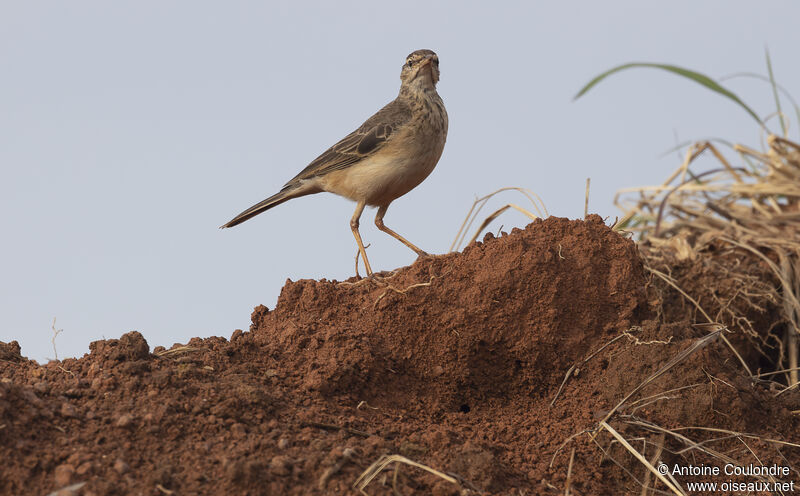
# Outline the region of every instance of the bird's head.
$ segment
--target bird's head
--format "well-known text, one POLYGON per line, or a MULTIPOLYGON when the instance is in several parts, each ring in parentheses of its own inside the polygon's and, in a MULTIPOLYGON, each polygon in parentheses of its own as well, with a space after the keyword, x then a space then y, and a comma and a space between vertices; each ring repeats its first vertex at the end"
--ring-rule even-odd
POLYGON ((426 49, 423 49, 415 51, 408 55, 401 71, 401 80, 403 86, 414 86, 420 89, 434 87, 439 80, 439 59, 434 51, 426 49))

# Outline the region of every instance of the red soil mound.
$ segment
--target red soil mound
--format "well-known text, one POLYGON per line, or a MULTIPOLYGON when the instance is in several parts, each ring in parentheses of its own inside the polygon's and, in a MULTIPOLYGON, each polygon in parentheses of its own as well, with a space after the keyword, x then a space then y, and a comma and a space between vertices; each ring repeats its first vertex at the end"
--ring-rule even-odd
MULTIPOLYGON (((235 331, 228 342, 223 338, 194 339, 185 346, 151 350, 137 332, 92 344, 90 355, 40 366, 21 357, 17 344, 0 345, 0 456, 0 494, 44 494, 68 486, 66 493, 89 495, 136 494, 359 494, 352 485, 364 470, 383 454, 398 454, 451 475, 457 484, 405 464, 381 474, 365 488, 368 494, 464 494, 562 494, 568 483, 573 494, 640 494, 642 484, 665 491, 609 434, 571 436, 596 426, 622 398, 707 333, 683 323, 660 323, 648 296, 648 282, 635 244, 608 229, 596 215, 584 222, 550 218, 496 239, 490 235, 460 253, 422 260, 377 282, 287 281, 275 309, 255 308, 250 332, 235 331)), ((766 384, 744 376, 728 348, 714 340, 641 388, 607 422, 627 438, 646 443, 648 459, 659 444, 666 462, 677 463, 690 454, 696 460, 713 455, 696 448, 679 453, 686 441, 658 430, 687 426, 721 428, 795 442, 800 395, 793 391, 778 395, 766 384)), ((748 446, 765 462, 798 463, 797 450, 748 437, 748 446)), ((706 432, 681 432, 686 438, 714 443, 714 452, 744 459, 736 437, 716 440, 706 432)))

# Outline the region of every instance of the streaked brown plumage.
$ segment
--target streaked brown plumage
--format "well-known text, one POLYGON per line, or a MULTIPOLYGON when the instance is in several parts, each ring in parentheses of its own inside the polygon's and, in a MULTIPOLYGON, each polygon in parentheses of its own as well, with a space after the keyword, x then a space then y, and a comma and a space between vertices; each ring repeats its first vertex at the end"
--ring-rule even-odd
POLYGON ((358 202, 350 224, 368 274, 373 274, 358 230, 360 217, 366 205, 378 207, 375 223, 379 229, 398 239, 422 257, 427 254, 383 224, 383 218, 390 203, 420 184, 434 169, 444 148, 448 126, 448 117, 442 101, 435 89, 439 78, 438 56, 431 50, 417 50, 408 56, 401 72, 401 88, 397 98, 368 119, 363 125, 327 150, 291 180, 276 194, 249 208, 221 227, 232 227, 290 199, 325 191, 337 194, 358 202))

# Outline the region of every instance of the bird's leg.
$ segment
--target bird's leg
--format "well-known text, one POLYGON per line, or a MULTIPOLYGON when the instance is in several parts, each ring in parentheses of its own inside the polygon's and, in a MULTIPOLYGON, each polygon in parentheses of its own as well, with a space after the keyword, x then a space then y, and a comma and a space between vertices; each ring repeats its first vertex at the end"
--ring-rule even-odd
POLYGON ((389 228, 383 223, 383 218, 388 208, 388 205, 379 207, 377 214, 375 218, 375 223, 378 229, 392 236, 400 241, 415 252, 421 257, 425 257, 429 256, 428 254, 389 228))
POLYGON ((350 226, 357 243, 359 251, 362 257, 368 277, 372 275, 372 271, 366 253, 359 231, 359 219, 366 205, 365 201, 360 201, 357 205, 356 209, 350 222, 350 226))

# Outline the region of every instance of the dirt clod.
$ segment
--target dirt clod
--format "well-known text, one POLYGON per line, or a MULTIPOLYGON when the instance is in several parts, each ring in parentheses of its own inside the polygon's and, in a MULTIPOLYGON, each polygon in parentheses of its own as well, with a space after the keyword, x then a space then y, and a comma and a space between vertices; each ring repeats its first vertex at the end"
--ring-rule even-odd
POLYGON ((130 467, 127 463, 120 459, 116 459, 114 463, 113 468, 116 472, 122 475, 130 471, 130 467))
POLYGON ((24 360, 21 354, 21 347, 17 341, 12 341, 9 343, 4 343, 0 342, 0 360, 13 361, 20 361, 24 360))
POLYGON ((65 402, 61 406, 60 412, 62 416, 67 417, 73 418, 78 416, 77 411, 73 405, 65 402))
POLYGON ((63 464, 56 467, 54 473, 54 481, 56 486, 60 487, 69 485, 75 472, 74 466, 67 464, 63 464))
POLYGON ((292 465, 290 460, 288 457, 281 455, 277 455, 271 459, 269 467, 271 472, 275 475, 280 476, 288 476, 291 472, 291 467, 292 465))
POLYGON ((127 428, 133 425, 133 415, 125 413, 127 414, 120 415, 115 424, 118 427, 123 428, 127 428))

